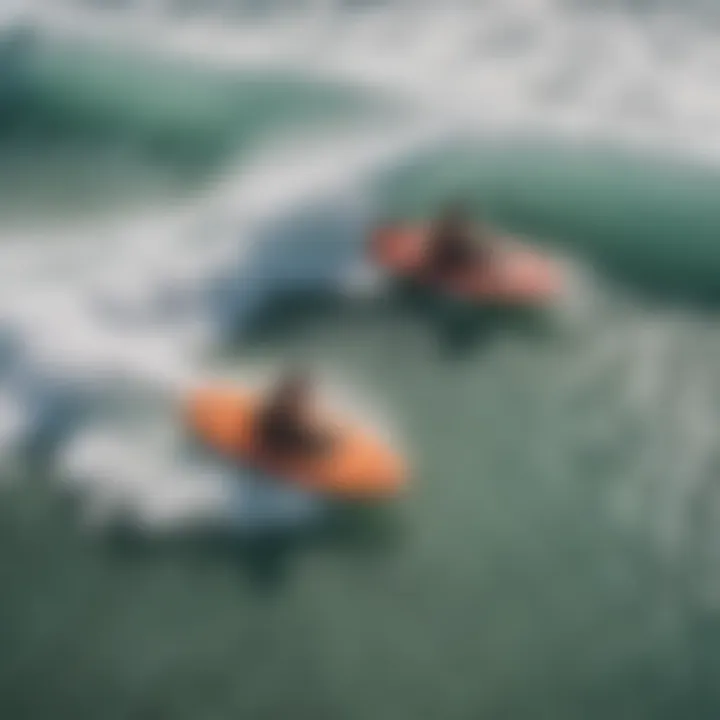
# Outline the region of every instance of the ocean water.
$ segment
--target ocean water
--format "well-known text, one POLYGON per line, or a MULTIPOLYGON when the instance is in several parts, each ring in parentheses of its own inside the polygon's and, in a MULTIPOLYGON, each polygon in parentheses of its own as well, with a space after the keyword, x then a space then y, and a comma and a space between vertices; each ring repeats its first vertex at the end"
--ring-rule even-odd
POLYGON ((713 2, 541 0, 314 2, 24 0, 0 3, 0 640, 0 716, 11 718, 306 718, 310 720, 716 718, 720 712, 720 503, 716 422, 720 414, 720 210, 719 5, 713 2), (342 509, 220 463, 195 448, 179 421, 180 402, 191 387, 220 378, 259 383, 290 361, 316 367, 324 392, 402 449, 414 468, 407 495, 381 508, 342 509), (396 291, 363 262, 363 240, 378 218, 426 217, 454 197, 465 198, 477 213, 542 247, 566 267, 568 287, 560 302, 543 314, 481 313, 396 291))

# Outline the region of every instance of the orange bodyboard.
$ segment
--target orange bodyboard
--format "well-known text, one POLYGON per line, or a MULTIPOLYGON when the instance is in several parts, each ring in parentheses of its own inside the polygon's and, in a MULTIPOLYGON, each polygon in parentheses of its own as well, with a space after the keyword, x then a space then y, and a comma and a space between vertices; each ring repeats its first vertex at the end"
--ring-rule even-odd
POLYGON ((518 244, 498 245, 487 262, 451 275, 428 271, 427 254, 427 227, 406 225, 378 229, 370 239, 370 255, 373 262, 394 276, 413 279, 436 289, 465 299, 484 303, 519 304, 538 304, 546 302, 559 294, 562 286, 562 280, 557 266, 547 258, 518 244))
POLYGON ((348 424, 333 423, 332 429, 337 437, 329 451, 313 457, 276 457, 262 450, 256 430, 256 420, 260 402, 259 394, 234 389, 214 388, 197 391, 189 398, 186 409, 187 422, 198 437, 211 448, 228 457, 315 491, 358 499, 392 495, 399 491, 406 481, 406 470, 402 459, 369 434, 348 424))

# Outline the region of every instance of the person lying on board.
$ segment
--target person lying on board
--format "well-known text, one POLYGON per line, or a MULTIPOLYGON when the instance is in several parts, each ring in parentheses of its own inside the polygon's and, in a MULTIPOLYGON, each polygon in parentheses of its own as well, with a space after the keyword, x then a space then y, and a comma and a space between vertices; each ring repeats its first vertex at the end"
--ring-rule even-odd
POLYGON ((286 456, 309 455, 314 456, 327 450, 332 442, 332 436, 327 432, 319 429, 312 418, 312 384, 309 377, 303 372, 295 371, 283 376, 269 395, 259 413, 258 426, 260 441, 264 450, 271 453, 286 456))
POLYGON ((428 264, 431 270, 444 274, 455 274, 478 265, 487 261, 489 253, 489 244, 482 229, 473 225, 462 208, 457 205, 450 205, 442 212, 430 231, 428 242, 428 264))

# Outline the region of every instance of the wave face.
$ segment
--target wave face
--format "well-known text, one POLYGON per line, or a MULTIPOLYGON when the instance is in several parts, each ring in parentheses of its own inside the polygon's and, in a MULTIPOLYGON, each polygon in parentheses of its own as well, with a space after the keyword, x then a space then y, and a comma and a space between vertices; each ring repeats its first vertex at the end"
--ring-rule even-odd
MULTIPOLYGON (((67 604, 42 610, 60 623, 76 583, 103 581, 105 565, 79 551, 68 527, 126 528, 158 552, 163 531, 185 538, 218 526, 244 539, 277 528, 305 537, 333 523, 335 508, 220 464, 191 447, 177 418, 178 402, 191 387, 220 377, 261 383, 273 368, 290 360, 319 366, 337 400, 402 446, 419 469, 414 491, 390 523, 396 545, 392 563, 358 568, 359 584, 324 557, 276 605, 278 626, 249 601, 227 609, 228 572, 208 570, 199 607, 188 584, 118 568, 113 593, 129 635, 116 656, 130 663, 147 627, 157 628, 158 648, 180 636, 213 667, 236 667, 226 631, 242 642, 260 627, 297 655, 287 696, 252 661, 250 690, 221 700, 247 716, 370 717, 447 717, 553 717, 666 717, 660 703, 692 718, 715 706, 708 663, 718 603, 716 437, 720 409, 718 308, 720 149, 718 10, 708 2, 512 0, 476 2, 67 2, 2 3, 0 110, 0 453, 8 486, 0 518, 20 537, 27 506, 47 508, 47 534, 61 538, 47 556, 78 568, 66 574, 67 604), (362 261, 367 228, 380 217, 427 217, 450 198, 463 198, 479 213, 564 258, 571 280, 567 297, 542 324, 462 314, 390 292, 362 261), (218 620, 197 643, 195 609, 218 620), (312 622, 318 664, 306 663, 306 622, 312 622), (192 608, 179 631, 167 607, 192 608), (327 700, 325 669, 344 692, 327 700), (53 498, 76 497, 69 520, 53 498), (140 575, 153 591, 130 597, 140 575)), ((153 665, 123 698, 142 705, 140 686, 165 662, 150 649, 153 665)), ((177 689, 187 706, 222 717, 224 709, 177 689)), ((11 612, 23 613, 21 579, 11 612)), ((360 522, 373 541, 383 533, 360 522)))

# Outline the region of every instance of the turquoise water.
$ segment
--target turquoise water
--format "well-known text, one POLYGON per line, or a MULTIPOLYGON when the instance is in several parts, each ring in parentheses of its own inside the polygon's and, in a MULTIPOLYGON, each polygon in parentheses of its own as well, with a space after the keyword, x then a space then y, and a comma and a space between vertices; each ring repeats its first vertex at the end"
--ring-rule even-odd
POLYGON ((717 204, 720 176, 710 155, 633 143, 611 124, 603 139, 567 139, 558 131, 484 129, 465 122, 427 123, 403 95, 314 80, 298 72, 221 71, 119 54, 46 45, 29 53, 10 95, 15 119, 2 130, 3 152, 19 160, 0 177, 17 199, 3 212, 4 290, 0 351, 4 482, 0 505, 0 713, 11 718, 283 718, 341 719, 714 718, 718 712, 718 523, 716 420, 720 411, 717 204), (191 384, 224 373, 238 379, 294 361, 314 366, 354 411, 389 435, 411 460, 414 477, 406 496, 382 508, 332 509, 310 497, 280 513, 280 496, 245 495, 250 480, 199 456, 178 427, 175 401, 191 384), (547 313, 482 312, 354 279, 365 230, 378 217, 426 217, 448 198, 460 196, 494 223, 526 236, 564 261, 569 280, 566 298, 547 313), (56 225, 68 217, 84 226, 67 236, 56 225))

